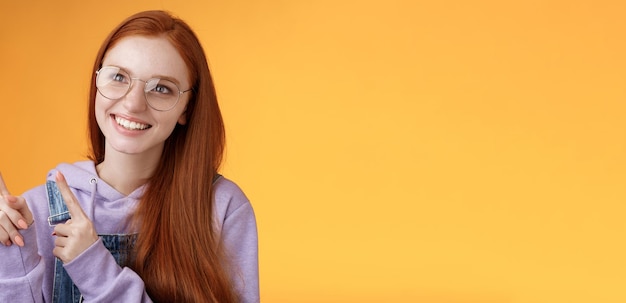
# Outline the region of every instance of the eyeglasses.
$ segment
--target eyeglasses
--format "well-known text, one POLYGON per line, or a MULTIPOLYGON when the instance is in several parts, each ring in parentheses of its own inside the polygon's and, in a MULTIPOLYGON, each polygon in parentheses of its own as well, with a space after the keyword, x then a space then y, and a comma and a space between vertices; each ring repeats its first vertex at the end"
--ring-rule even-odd
POLYGON ((138 78, 133 78, 129 76, 128 72, 118 67, 110 66, 105 66, 96 72, 96 86, 100 94, 104 97, 111 100, 117 100, 127 95, 131 88, 133 80, 137 80, 145 83, 144 92, 147 103, 150 107, 158 111, 168 111, 175 107, 179 100, 180 96, 184 93, 192 90, 191 88, 182 92, 175 83, 167 79, 153 78, 146 81, 138 78))

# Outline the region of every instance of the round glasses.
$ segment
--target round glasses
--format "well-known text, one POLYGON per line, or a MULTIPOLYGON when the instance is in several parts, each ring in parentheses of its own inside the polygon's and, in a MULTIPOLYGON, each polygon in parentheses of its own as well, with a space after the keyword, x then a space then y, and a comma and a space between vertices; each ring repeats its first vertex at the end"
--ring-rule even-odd
POLYGON ((184 93, 192 90, 191 88, 182 92, 175 83, 167 79, 153 78, 146 81, 138 78, 133 78, 129 76, 128 72, 118 67, 110 66, 105 66, 96 72, 96 86, 99 93, 105 98, 113 100, 117 100, 127 95, 131 88, 133 80, 137 80, 145 83, 144 92, 147 103, 150 107, 158 111, 168 111, 175 107, 179 100, 180 96, 184 93))

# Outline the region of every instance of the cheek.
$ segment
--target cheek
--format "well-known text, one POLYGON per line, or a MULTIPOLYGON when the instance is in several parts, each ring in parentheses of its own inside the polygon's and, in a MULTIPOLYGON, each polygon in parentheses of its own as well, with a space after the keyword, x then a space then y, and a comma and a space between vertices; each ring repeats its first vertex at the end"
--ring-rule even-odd
POLYGON ((186 125, 188 121, 187 120, 188 115, 187 111, 189 100, 190 99, 186 98, 182 100, 181 101, 176 108, 176 119, 177 123, 182 125, 186 125))
POLYGON ((167 129, 170 131, 172 131, 178 123, 179 121, 180 113, 176 113, 172 112, 173 113, 169 113, 166 115, 162 115, 159 117, 155 117, 155 120, 160 122, 159 123, 160 127, 167 129))
POLYGON ((96 120, 101 129, 102 129, 102 123, 104 123, 105 118, 106 114, 107 102, 105 102, 109 100, 102 100, 102 97, 98 96, 97 95, 95 102, 95 114, 96 120))

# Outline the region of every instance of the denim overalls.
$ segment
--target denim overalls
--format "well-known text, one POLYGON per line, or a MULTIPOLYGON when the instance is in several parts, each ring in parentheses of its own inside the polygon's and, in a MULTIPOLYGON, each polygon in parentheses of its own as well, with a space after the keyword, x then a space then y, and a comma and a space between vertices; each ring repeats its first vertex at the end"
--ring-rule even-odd
MULTIPOLYGON (((63 263, 59 258, 55 258, 52 302, 55 303, 67 302, 78 303, 83 301, 83 297, 63 267, 63 263)), ((105 235, 99 234, 105 247, 110 251, 118 264, 122 267, 126 266, 130 259, 132 250, 136 240, 137 234, 123 234, 105 235)), ((70 215, 68 211, 58 187, 54 181, 47 181, 46 186, 48 198, 50 214, 48 221, 51 226, 62 223, 70 219, 70 215)))

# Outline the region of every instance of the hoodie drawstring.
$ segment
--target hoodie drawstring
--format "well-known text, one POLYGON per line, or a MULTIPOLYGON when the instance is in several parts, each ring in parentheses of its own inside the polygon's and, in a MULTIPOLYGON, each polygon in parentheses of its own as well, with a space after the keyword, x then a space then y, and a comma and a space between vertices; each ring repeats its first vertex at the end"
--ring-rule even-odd
POLYGON ((95 220, 95 200, 97 189, 97 179, 96 177, 92 177, 89 182, 91 186, 91 194, 90 201, 91 209, 90 220, 95 220))

